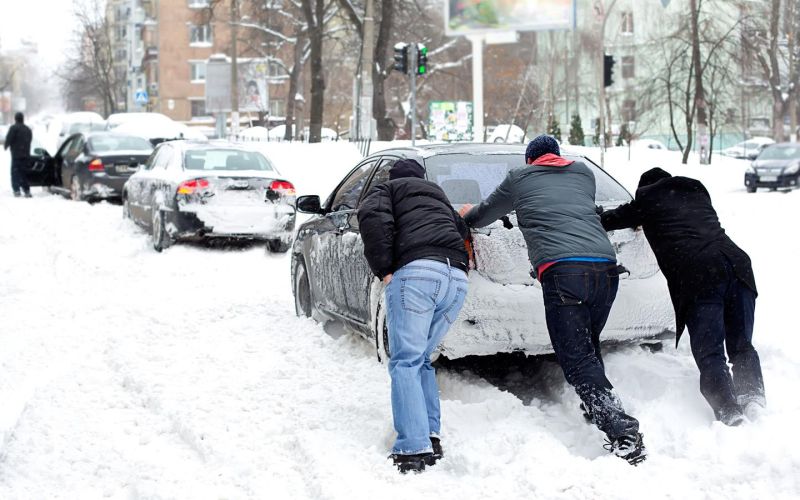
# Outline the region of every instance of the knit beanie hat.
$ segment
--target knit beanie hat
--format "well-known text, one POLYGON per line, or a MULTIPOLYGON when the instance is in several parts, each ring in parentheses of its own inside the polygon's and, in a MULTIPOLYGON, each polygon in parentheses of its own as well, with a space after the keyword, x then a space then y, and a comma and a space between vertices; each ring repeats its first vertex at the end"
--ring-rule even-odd
POLYGON ((526 160, 535 160, 544 155, 549 153, 557 155, 560 155, 560 150, 558 142, 553 137, 545 135, 540 135, 533 139, 528 145, 526 151, 526 160))
POLYGON ((641 175, 639 184, 638 186, 639 188, 653 184, 663 179, 672 177, 672 175, 660 168, 656 167, 645 172, 641 175))
POLYGON ((389 176, 390 180, 401 178, 414 177, 424 179, 425 177, 425 168, 415 160, 411 159, 401 159, 396 162, 389 171, 389 176))

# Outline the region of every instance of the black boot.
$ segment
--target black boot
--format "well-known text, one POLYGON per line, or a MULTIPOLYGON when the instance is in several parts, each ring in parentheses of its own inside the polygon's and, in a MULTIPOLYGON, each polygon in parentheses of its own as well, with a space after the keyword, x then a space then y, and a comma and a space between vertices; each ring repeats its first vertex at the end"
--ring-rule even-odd
POLYGON ((396 454, 392 454, 391 457, 395 466, 398 468, 399 472, 404 474, 408 472, 420 472, 424 471, 427 461, 430 460, 431 453, 423 453, 421 454, 406 455, 396 454))
POLYGON ((635 466, 646 460, 647 453, 643 441, 643 434, 637 432, 634 434, 621 436, 613 440, 606 442, 605 449, 629 462, 630 464, 635 466))
POLYGON ((744 415, 741 409, 738 405, 731 406, 715 411, 716 418, 725 425, 733 427, 741 425, 744 421, 744 415))
POLYGON ((439 460, 443 457, 443 450, 441 445, 440 438, 436 437, 431 437, 430 439, 432 446, 433 452, 426 460, 426 466, 433 466, 439 460))

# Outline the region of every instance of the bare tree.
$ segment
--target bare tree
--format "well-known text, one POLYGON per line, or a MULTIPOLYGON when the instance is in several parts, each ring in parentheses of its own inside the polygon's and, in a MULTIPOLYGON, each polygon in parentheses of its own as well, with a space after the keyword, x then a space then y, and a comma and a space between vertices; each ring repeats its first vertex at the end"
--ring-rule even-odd
POLYGON ((65 96, 73 102, 89 98, 97 98, 102 101, 103 110, 107 115, 116 112, 121 85, 114 70, 110 27, 105 15, 103 5, 100 0, 75 0, 74 5, 76 23, 75 38, 66 62, 60 72, 65 96))

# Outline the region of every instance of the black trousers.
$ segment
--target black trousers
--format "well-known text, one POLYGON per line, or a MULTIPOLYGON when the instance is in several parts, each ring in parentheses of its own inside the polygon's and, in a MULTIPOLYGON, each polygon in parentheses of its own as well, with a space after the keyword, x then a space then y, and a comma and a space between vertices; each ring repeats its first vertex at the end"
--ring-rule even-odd
POLYGON ((11 177, 12 189, 15 193, 19 193, 21 189, 25 193, 30 193, 30 187, 24 171, 24 168, 29 160, 27 159, 12 159, 11 168, 11 177))
POLYGON ((547 269, 542 277, 542 285, 547 325, 552 345, 567 382, 573 386, 587 409, 592 413, 595 424, 611 439, 638 432, 639 422, 625 412, 622 405, 605 373, 600 347, 600 337, 618 290, 619 278, 616 264, 611 263, 575 262, 560 262, 547 269))
POLYGON ((686 323, 690 338, 691 350, 700 372, 700 390, 714 411, 718 419, 723 412, 738 411, 739 407, 753 401, 765 406, 765 393, 759 356, 752 343, 756 294, 736 277, 730 264, 726 262, 726 279, 715 287, 699 296, 688 310, 686 323), (727 363, 728 359, 732 365, 733 377, 727 363))

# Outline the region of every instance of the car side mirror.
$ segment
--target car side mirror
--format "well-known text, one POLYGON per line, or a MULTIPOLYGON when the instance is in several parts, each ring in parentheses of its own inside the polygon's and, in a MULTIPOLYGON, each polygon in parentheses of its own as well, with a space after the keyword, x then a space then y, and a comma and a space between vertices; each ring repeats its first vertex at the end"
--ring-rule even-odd
POLYGON ((320 197, 316 195, 310 195, 308 196, 302 196, 298 197, 296 204, 297 210, 302 213, 315 214, 320 214, 324 213, 321 207, 320 197))

